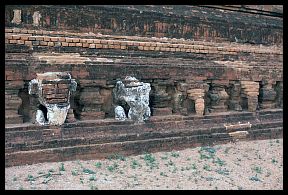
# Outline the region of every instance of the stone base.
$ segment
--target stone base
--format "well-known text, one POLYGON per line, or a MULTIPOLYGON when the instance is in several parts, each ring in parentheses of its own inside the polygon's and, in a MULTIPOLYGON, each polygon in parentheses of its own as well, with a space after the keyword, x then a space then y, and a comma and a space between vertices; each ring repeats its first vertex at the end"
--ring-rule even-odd
POLYGON ((19 115, 6 115, 5 118, 5 124, 19 124, 23 123, 23 117, 19 115))
POLYGON ((82 112, 80 115, 80 120, 91 120, 100 119, 104 119, 105 117, 105 112, 82 112))
POLYGON ((157 116, 170 115, 172 114, 172 109, 170 108, 153 108, 153 116, 157 116))

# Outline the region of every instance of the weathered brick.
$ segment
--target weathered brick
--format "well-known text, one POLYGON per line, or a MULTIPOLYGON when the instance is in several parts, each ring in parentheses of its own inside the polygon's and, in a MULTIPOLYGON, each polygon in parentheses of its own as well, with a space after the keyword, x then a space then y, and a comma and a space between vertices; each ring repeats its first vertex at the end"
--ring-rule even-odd
POLYGON ((48 42, 48 46, 54 46, 54 42, 48 42))
POLYGON ((43 41, 44 39, 44 37, 42 36, 35 36, 35 39, 39 41, 43 41))
POLYGON ((14 31, 11 29, 5 29, 5 33, 12 33, 14 31))
POLYGON ((101 41, 99 39, 95 39, 94 38, 93 43, 100 44, 101 41))
POLYGON ((78 47, 82 47, 82 43, 76 43, 77 48, 78 47))
POLYGON ((121 49, 125 50, 126 48, 126 46, 122 46, 121 44, 121 49))
POLYGON ((59 40, 58 37, 52 37, 50 38, 52 42, 57 42, 59 40))
POLYGON ((59 37, 59 41, 61 42, 65 42, 66 40, 66 38, 64 37, 59 37))
POLYGON ((32 46, 32 41, 25 41, 25 45, 28 45, 32 46))
POLYGON ((44 39, 44 41, 49 42, 50 41, 50 37, 45 36, 44 39))
POLYGON ((17 43, 17 40, 9 40, 10 45, 11 44, 13 44, 17 43))
POLYGON ((76 43, 69 42, 68 45, 69 46, 73 47, 76 46, 76 43))
POLYGON ((16 40, 20 39, 21 37, 18 35, 12 35, 12 38, 16 40))
POLYGON ((65 42, 69 43, 73 42, 73 39, 71 38, 66 38, 65 42))
POLYGON ((16 28, 14 30, 13 28, 13 33, 20 33, 20 29, 16 28))
POLYGON ((24 40, 17 40, 17 44, 24 44, 25 43, 24 40))
POLYGON ((87 43, 93 43, 93 39, 86 39, 87 43))
POLYGON ((42 41, 40 41, 40 45, 45 46, 49 45, 48 44, 48 42, 42 41))
POLYGON ((84 43, 83 42, 82 47, 89 47, 89 44, 88 43, 84 43))
POLYGON ((75 44, 76 43, 80 42, 80 39, 78 38, 72 38, 72 40, 75 44))
POLYGON ((102 44, 96 44, 96 48, 102 48, 102 44))
POLYGON ((32 44, 35 45, 39 45, 41 43, 38 41, 32 41, 32 44))
POLYGON ((89 44, 89 48, 96 48, 96 45, 94 44, 89 44))
POLYGON ((66 42, 62 42, 62 44, 61 42, 62 46, 66 47, 67 45, 68 47, 68 43, 66 42))
POLYGON ((28 41, 29 40, 33 41, 37 39, 33 36, 29 36, 31 37, 28 37, 28 41))

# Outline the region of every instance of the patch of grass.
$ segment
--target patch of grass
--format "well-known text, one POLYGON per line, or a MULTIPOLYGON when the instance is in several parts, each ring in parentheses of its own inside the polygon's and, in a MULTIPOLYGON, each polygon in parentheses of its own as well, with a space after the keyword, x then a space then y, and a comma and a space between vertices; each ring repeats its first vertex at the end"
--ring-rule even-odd
POLYGON ((212 170, 210 166, 206 164, 203 166, 203 169, 207 171, 211 171, 212 170))
POLYGON ((280 142, 277 138, 276 143, 280 143, 280 142))
POLYGON ((114 162, 113 165, 108 166, 107 169, 108 170, 111 172, 115 171, 118 167, 118 164, 114 162))
POLYGON ((100 162, 96 162, 98 163, 95 163, 96 168, 101 168, 102 167, 102 163, 100 162))
POLYGON ((217 159, 212 161, 214 162, 212 163, 219 164, 217 165, 222 166, 226 164, 225 161, 224 161, 217 157, 217 159))
POLYGON ((260 181, 260 182, 262 181, 258 178, 257 173, 256 175, 249 178, 251 181, 260 181))
POLYGON ((201 161, 203 159, 213 159, 216 153, 216 149, 215 149, 212 147, 201 147, 199 151, 198 152, 200 153, 200 157, 201 161))
POLYGON ((275 164, 279 162, 274 158, 272 158, 272 163, 275 164))
POLYGON ((80 183, 83 184, 84 184, 84 180, 81 176, 80 178, 80 183))
POLYGON ((17 177, 15 175, 13 178, 13 181, 17 181, 17 177))
POLYGON ((181 155, 177 152, 174 152, 174 150, 171 154, 172 157, 177 158, 181 155))
POLYGON ((218 169, 215 171, 219 174, 224 175, 229 175, 229 171, 228 170, 224 168, 225 169, 218 169))
POLYGON ((136 169, 137 167, 141 167, 141 165, 138 161, 134 159, 133 161, 132 159, 132 164, 130 165, 132 169, 136 169))
POLYGON ((150 167, 150 169, 153 169, 154 167, 158 167, 157 162, 156 164, 156 159, 153 155, 148 153, 149 154, 145 154, 143 158, 146 163, 146 165, 150 167))
POLYGON ((35 181, 35 180, 34 176, 33 176, 29 174, 27 177, 27 180, 30 181, 35 181))
POLYGON ((256 173, 261 174, 262 174, 262 168, 258 166, 254 167, 251 169, 254 170, 256 173))
MULTIPOLYGON (((39 171, 36 173, 40 175, 46 173, 42 171, 39 171)), ((48 172, 49 172, 49 171, 48 170, 48 172)))
POLYGON ((160 172, 160 176, 163 176, 168 177, 168 175, 163 172, 160 172))
POLYGON ((49 169, 48 172, 54 172, 56 171, 52 168, 53 169, 49 169))
POLYGON ((59 166, 59 171, 65 171, 64 163, 61 163, 60 168, 59 166))
POLYGON ((167 166, 174 166, 175 165, 173 161, 171 160, 170 160, 166 163, 164 164, 167 166))
POLYGON ((20 190, 24 190, 23 186, 21 186, 17 189, 20 190))
POLYGON ((92 175, 91 177, 90 175, 89 181, 96 181, 96 175, 92 175))
POLYGON ((94 171, 90 169, 84 168, 83 171, 84 173, 91 174, 96 174, 96 172, 94 172, 94 171))
POLYGON ((73 176, 77 176, 78 174, 78 170, 75 169, 71 171, 71 172, 73 176))
POLYGON ((189 157, 185 160, 189 161, 193 160, 189 157))
POLYGON ((95 185, 90 185, 90 190, 98 190, 98 187, 94 186, 95 185))
POLYGON ((191 167, 193 170, 197 170, 197 167, 195 163, 194 162, 191 166, 191 167))

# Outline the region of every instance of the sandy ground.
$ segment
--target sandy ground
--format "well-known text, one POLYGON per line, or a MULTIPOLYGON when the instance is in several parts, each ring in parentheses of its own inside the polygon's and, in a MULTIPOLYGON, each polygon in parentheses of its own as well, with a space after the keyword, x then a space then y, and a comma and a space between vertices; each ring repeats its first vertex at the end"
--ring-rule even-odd
POLYGON ((162 152, 125 157, 115 154, 108 159, 102 160, 80 161, 82 160, 51 163, 45 163, 23 166, 18 166, 5 168, 5 190, 13 189, 18 190, 34 189, 61 190, 117 190, 140 189, 153 190, 159 189, 180 190, 184 189, 225 190, 258 190, 269 189, 283 190, 283 139, 273 139, 271 140, 244 141, 209 147, 205 147, 191 148, 180 151, 162 152))

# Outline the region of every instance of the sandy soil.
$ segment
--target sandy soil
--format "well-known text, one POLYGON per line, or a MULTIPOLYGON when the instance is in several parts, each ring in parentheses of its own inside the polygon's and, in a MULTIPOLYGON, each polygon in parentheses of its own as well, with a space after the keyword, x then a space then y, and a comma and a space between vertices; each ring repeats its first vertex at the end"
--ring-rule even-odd
POLYGON ((209 147, 202 147, 186 149, 181 151, 162 152, 125 157, 115 154, 108 159, 102 160, 80 161, 82 160, 51 163, 44 163, 25 166, 18 166, 5 168, 5 190, 13 189, 18 190, 28 189, 67 190, 88 190, 141 189, 171 189, 180 190, 184 189, 227 190, 245 190, 249 189, 256 190, 270 189, 283 190, 283 139, 273 139, 271 140, 244 141, 209 147))

